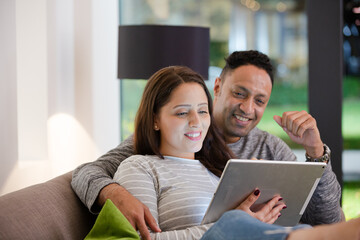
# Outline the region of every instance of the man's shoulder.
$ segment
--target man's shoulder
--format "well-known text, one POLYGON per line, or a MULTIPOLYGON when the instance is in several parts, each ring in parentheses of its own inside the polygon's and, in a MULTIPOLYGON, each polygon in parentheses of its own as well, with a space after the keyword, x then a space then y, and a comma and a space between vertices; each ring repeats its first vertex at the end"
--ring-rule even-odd
POLYGON ((134 143, 134 138, 133 134, 131 135, 121 142, 119 146, 129 146, 133 147, 134 143))
POLYGON ((246 136, 242 137, 238 142, 234 143, 228 145, 233 152, 238 158, 249 159, 253 157, 260 159, 275 159, 279 160, 283 159, 283 156, 289 154, 290 150, 286 143, 279 138, 265 131, 261 130, 257 128, 253 128, 246 136))
POLYGON ((131 136, 127 138, 114 148, 110 150, 105 154, 98 158, 98 160, 103 160, 107 162, 110 160, 117 164, 117 165, 124 160, 134 154, 133 137, 134 136, 131 136))

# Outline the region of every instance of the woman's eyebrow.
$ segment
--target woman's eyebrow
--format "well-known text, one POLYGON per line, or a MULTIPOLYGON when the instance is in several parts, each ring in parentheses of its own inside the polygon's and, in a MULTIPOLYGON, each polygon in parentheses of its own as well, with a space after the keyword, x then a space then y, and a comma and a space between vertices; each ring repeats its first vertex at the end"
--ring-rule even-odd
MULTIPOLYGON (((189 104, 180 104, 173 107, 174 109, 177 108, 186 107, 190 107, 193 105, 189 104)), ((201 106, 208 105, 208 103, 206 102, 202 103, 200 103, 196 106, 201 106)))
POLYGON ((209 103, 206 102, 198 104, 198 106, 207 106, 208 104, 209 103))
POLYGON ((191 104, 180 104, 173 107, 174 108, 187 107, 191 107, 191 104))

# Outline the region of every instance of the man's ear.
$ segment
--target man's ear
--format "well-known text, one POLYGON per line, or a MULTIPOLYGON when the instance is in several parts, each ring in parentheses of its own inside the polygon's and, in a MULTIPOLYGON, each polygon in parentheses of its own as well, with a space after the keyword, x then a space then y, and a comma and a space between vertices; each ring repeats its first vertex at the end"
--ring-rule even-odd
POLYGON ((222 81, 220 77, 218 77, 215 79, 214 88, 214 95, 215 97, 220 95, 221 87, 221 85, 222 81))

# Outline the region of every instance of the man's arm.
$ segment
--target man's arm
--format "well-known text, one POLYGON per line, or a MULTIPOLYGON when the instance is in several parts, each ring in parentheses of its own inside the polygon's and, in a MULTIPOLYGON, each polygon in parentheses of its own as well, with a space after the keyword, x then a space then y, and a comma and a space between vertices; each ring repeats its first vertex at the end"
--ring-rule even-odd
POLYGON ((98 213, 102 205, 99 206, 97 203, 97 199, 100 192, 103 188, 115 182, 112 178, 118 167, 122 161, 132 155, 134 151, 133 148, 133 141, 132 136, 124 141, 118 146, 101 157, 97 160, 93 162, 86 163, 80 166, 74 170, 71 184, 73 189, 76 193, 80 199, 89 209, 93 213, 98 213))
POLYGON ((134 197, 114 181, 113 177, 118 167, 122 161, 134 154, 133 145, 133 138, 131 135, 117 147, 104 155, 94 162, 87 163, 80 166, 74 170, 71 184, 73 189, 81 200, 89 209, 93 213, 98 213, 107 199, 111 199, 115 206, 119 209, 132 225, 135 229, 140 231, 143 239, 150 239, 150 237, 147 225, 155 232, 160 231, 154 219, 146 206, 134 197))
MULTIPOLYGON (((304 214, 301 220, 303 222, 313 225, 338 222, 342 220, 342 210, 340 206, 341 189, 334 173, 332 170, 330 161, 329 161, 324 173, 304 214)), ((320 134, 315 120, 311 115, 304 111, 294 111, 292 112, 287 112, 283 113, 282 117, 278 116, 274 116, 274 120, 281 126, 291 139, 293 141, 303 146, 308 156, 312 158, 320 158, 324 153, 324 145, 320 137, 320 134)))
POLYGON ((332 170, 330 161, 327 166, 313 195, 301 219, 301 222, 306 223, 312 225, 327 224, 334 223, 342 221, 342 210, 340 205, 341 189, 334 172, 332 170))

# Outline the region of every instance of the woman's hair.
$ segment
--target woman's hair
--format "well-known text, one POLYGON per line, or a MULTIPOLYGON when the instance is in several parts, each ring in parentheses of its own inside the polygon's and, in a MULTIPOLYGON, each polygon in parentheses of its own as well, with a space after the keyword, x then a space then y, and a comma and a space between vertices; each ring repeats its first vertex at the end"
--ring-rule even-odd
POLYGON ((149 155, 155 155, 164 158, 160 152, 160 132, 154 130, 154 117, 159 113, 160 109, 170 101, 171 93, 179 86, 184 83, 198 83, 205 91, 208 101, 208 105, 211 122, 201 150, 195 154, 195 158, 199 160, 203 165, 216 175, 220 176, 228 159, 233 158, 233 154, 227 146, 215 123, 212 112, 212 101, 211 96, 206 86, 202 77, 197 73, 187 67, 181 66, 170 66, 160 70, 151 76, 146 85, 135 120, 134 146, 136 154, 149 155))

